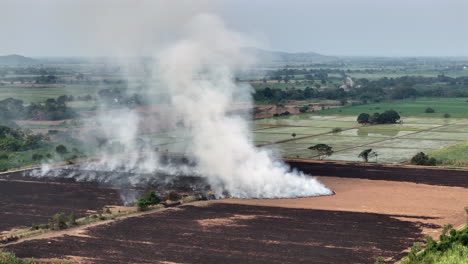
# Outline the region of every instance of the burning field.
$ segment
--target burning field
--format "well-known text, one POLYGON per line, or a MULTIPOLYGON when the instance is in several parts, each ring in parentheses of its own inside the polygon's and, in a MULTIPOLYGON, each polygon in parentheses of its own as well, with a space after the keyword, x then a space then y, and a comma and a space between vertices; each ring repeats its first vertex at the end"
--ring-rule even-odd
MULTIPOLYGON (((335 195, 292 199, 225 199, 197 202, 91 226, 50 233, 4 245, 4 249, 15 252, 19 257, 32 257, 42 259, 61 259, 66 258, 79 263, 372 263, 378 256, 395 261, 403 256, 403 252, 416 241, 422 241, 426 234, 437 236, 444 225, 450 223, 457 227, 465 222, 463 208, 468 200, 467 188, 455 177, 451 178, 450 171, 456 175, 464 172, 458 171, 426 169, 426 175, 438 175, 446 181, 452 180, 450 186, 443 186, 436 182, 414 183, 422 169, 407 168, 405 181, 392 180, 385 176, 380 179, 373 178, 375 171, 370 167, 362 167, 357 174, 351 174, 344 178, 336 169, 344 167, 322 166, 319 180, 335 191, 335 195)), ((2 175, 0 182, 2 198, 2 231, 45 222, 53 214, 59 211, 74 211, 82 216, 108 205, 122 205, 122 197, 117 188, 94 182, 78 182, 73 178, 31 178, 17 174, 2 175)), ((172 188, 182 192, 194 191, 193 186, 201 186, 201 179, 185 177, 168 185, 160 184, 168 181, 153 181, 152 186, 157 189, 172 188)), ((72 175, 70 170, 49 171, 50 175, 72 175)), ((74 171, 74 177, 81 175, 78 171, 74 171)), ((389 175, 393 168, 386 168, 389 175)))
MULTIPOLYGON (((19 257, 50 261, 67 259, 77 263, 315 263, 373 263, 378 256, 389 262, 397 261, 414 242, 422 241, 425 235, 437 236, 445 224, 457 227, 465 223, 464 209, 468 200, 467 171, 315 162, 296 160, 283 161, 278 150, 263 146, 281 142, 290 151, 309 151, 309 143, 328 147, 329 156, 334 151, 324 143, 341 143, 339 151, 358 147, 347 144, 352 141, 374 145, 401 134, 389 135, 357 130, 354 117, 333 117, 314 128, 310 123, 323 117, 297 118, 276 123, 277 119, 252 122, 250 110, 255 114, 252 87, 238 76, 247 76, 257 61, 245 48, 257 45, 255 39, 229 29, 218 15, 197 11, 199 3, 193 6, 177 1, 147 1, 142 5, 126 0, 116 9, 105 3, 86 10, 74 5, 54 6, 63 18, 80 18, 66 28, 86 32, 86 45, 100 57, 107 53, 111 58, 95 61, 101 66, 78 73, 76 82, 90 81, 86 75, 118 71, 118 80, 101 80, 110 85, 98 92, 98 98, 81 121, 56 124, 52 136, 74 146, 57 145, 42 154, 30 155, 42 169, 0 174, 0 249, 14 252, 19 257), (70 125, 81 133, 66 133, 61 129, 70 125), (365 138, 358 134, 377 134, 379 139, 365 138), (94 19, 81 19, 83 12, 94 19), (173 159, 170 152, 182 154, 173 159), (329 135, 331 130, 344 135, 329 135)), ((36 144, 25 144, 34 139, 9 129, 4 129, 4 145, 15 151, 26 145, 32 148, 48 138, 37 138, 36 144)), ((65 101, 59 104, 52 98, 32 109, 57 109, 67 114, 65 101)), ((276 114, 286 116, 290 114, 280 100, 275 105, 276 114)), ((399 145, 420 144, 417 138, 400 138, 399 145)), ((42 129, 41 124, 25 122, 32 128, 42 129)), ((309 106, 304 105, 297 111, 307 111, 309 106)), ((5 154, 1 158, 7 162, 11 157, 5 154)), ((422 130, 432 124, 419 124, 422 130)), ((402 136, 416 133, 403 131, 402 136)), ((287 157, 301 157, 296 153, 287 157)), ((100 81, 89 83, 98 86, 100 81)))

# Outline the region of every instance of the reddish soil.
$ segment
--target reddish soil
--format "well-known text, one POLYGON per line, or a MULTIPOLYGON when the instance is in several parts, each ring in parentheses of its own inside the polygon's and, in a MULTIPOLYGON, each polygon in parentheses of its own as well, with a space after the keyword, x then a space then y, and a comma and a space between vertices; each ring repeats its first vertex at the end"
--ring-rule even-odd
POLYGON ((66 256, 78 256, 82 263, 311 263, 371 263, 379 256, 400 256, 401 252, 423 236, 417 223, 398 220, 389 215, 325 210, 312 210, 216 203, 208 206, 186 206, 173 210, 168 210, 139 217, 129 218, 109 224, 89 228, 84 234, 29 241, 9 246, 6 250, 13 250, 19 257, 58 258, 66 256))
POLYGON ((466 215, 463 208, 468 205, 468 189, 459 187, 435 186, 431 185, 391 181, 342 178, 336 177, 319 177, 317 178, 336 193, 332 196, 311 197, 292 199, 226 199, 219 202, 263 206, 272 206, 294 208, 330 210, 385 214, 395 216, 402 215, 398 219, 422 223, 422 232, 437 238, 442 227, 447 224, 452 224, 456 227, 464 224, 466 220, 466 215))
POLYGON ((119 194, 115 189, 101 186, 95 183, 79 183, 68 180, 56 181, 53 182, 29 178, 20 176, 20 173, 0 174, 0 232, 10 230, 14 228, 20 228, 29 227, 34 224, 46 224, 54 214, 59 212, 74 213, 78 216, 82 216, 89 214, 88 210, 100 210, 107 205, 121 205, 121 200, 119 194))

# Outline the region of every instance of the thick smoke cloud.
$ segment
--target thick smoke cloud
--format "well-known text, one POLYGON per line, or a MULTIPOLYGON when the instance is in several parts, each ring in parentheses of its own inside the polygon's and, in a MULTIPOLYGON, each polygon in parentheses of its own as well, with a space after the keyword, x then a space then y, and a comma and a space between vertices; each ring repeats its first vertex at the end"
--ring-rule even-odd
POLYGON ((235 74, 253 65, 254 59, 243 54, 242 47, 254 45, 255 41, 228 29, 216 15, 202 13, 208 8, 195 8, 186 1, 185 9, 168 1, 151 1, 142 6, 129 7, 127 1, 114 1, 118 7, 114 13, 106 9, 94 9, 91 13, 102 14, 102 19, 95 18, 93 29, 88 22, 74 23, 75 29, 90 31, 86 48, 95 46, 97 51, 112 52, 120 61, 128 80, 135 78, 127 60, 131 56, 151 55, 151 59, 145 59, 144 68, 151 70, 145 74, 144 91, 149 101, 158 101, 162 114, 157 118, 149 118, 135 109, 110 110, 104 105, 100 106, 96 120, 98 132, 107 140, 107 147, 101 148, 99 161, 84 165, 84 169, 94 172, 82 178, 112 182, 112 174, 103 176, 95 171, 111 171, 132 173, 131 183, 146 182, 149 174, 157 172, 174 175, 198 175, 205 178, 219 197, 228 196, 244 198, 270 198, 327 195, 333 193, 315 179, 296 171, 291 171, 286 164, 273 158, 269 151, 254 147, 249 121, 245 115, 231 113, 234 105, 247 109, 251 108, 251 86, 235 82, 235 74), (184 139, 181 144, 195 166, 177 165, 161 163, 159 157, 147 143, 138 139, 143 126, 155 132, 159 129, 172 129, 171 133, 184 139), (162 105, 158 97, 163 94, 168 97, 162 105), (125 6, 134 16, 124 16, 125 6))
MULTIPOLYGON (((239 100, 244 100, 249 96, 239 97, 239 95, 250 95, 250 88, 234 83, 234 70, 245 67, 249 60, 241 52, 241 48, 244 44, 242 37, 227 30, 220 19, 211 15, 200 15, 193 20, 188 29, 187 38, 176 43, 163 52, 160 58, 160 75, 164 85, 168 87, 174 108, 183 116, 184 123, 189 127, 193 138, 190 149, 195 159, 199 173, 207 178, 218 195, 226 191, 234 197, 249 198, 263 198, 309 196, 330 194, 329 190, 314 179, 308 178, 301 173, 289 171, 285 164, 273 160, 269 152, 255 148, 251 140, 248 124, 241 116, 227 115, 231 106, 239 100)), ((241 102, 251 104, 250 100, 241 102)))

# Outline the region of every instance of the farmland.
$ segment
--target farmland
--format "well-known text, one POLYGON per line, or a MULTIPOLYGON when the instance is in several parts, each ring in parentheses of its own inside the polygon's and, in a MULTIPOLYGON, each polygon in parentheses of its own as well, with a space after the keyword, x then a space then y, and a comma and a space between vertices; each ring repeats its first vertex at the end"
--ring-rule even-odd
POLYGON ((327 144, 333 147, 334 153, 325 159, 349 161, 360 161, 358 154, 365 149, 371 148, 379 154, 373 161, 388 163, 401 162, 407 161, 418 152, 428 152, 463 142, 468 140, 468 125, 468 119, 417 117, 404 117, 401 124, 397 124, 362 126, 355 121, 356 116, 321 115, 311 114, 304 114, 295 116, 256 120, 254 131, 254 140, 257 145, 261 145, 267 148, 275 149, 281 156, 289 158, 307 158, 318 159, 317 153, 308 149, 311 145, 320 144, 327 144), (337 128, 341 128, 340 132, 332 132, 337 128))
POLYGON ((369 113, 380 112, 391 109, 397 111, 402 116, 430 117, 437 118, 442 118, 446 113, 455 118, 468 118, 468 105, 467 98, 418 98, 416 99, 412 99, 398 100, 386 102, 343 107, 338 109, 327 109, 315 113, 325 115, 358 115, 361 113, 369 113), (432 107, 435 111, 434 113, 425 113, 426 108, 432 107))
MULTIPOLYGON (((322 166, 318 163, 301 162, 293 166, 302 166, 303 171, 323 175, 318 179, 334 190, 336 194, 332 196, 312 197, 296 199, 229 199, 197 202, 179 207, 138 215, 75 230, 57 232, 7 245, 2 249, 15 252, 19 257, 33 257, 39 259, 61 259, 66 258, 79 263, 137 263, 171 262, 192 263, 316 263, 320 262, 333 263, 371 263, 379 256, 395 262, 404 255, 403 251, 417 241, 422 241, 425 235, 438 236, 443 225, 450 223, 458 225, 464 222, 463 206, 468 198, 463 179, 464 172, 459 171, 385 167, 379 172, 373 167, 346 167, 336 170, 337 166, 322 166), (431 180, 419 183, 422 175, 432 175, 431 180), (396 172, 405 177, 396 179, 392 176, 396 172), (450 193, 450 196, 440 196, 441 193, 450 193)), ((96 209, 103 205, 117 201, 113 190, 107 190, 92 183, 70 183, 66 189, 59 191, 62 180, 39 181, 35 178, 27 182, 19 181, 18 176, 13 175, 0 181, 0 188, 12 189, 11 184, 24 188, 30 185, 38 186, 36 194, 49 191, 55 194, 37 200, 24 196, 21 201, 19 192, 10 192, 10 199, 14 201, 12 209, 24 203, 42 213, 53 213, 53 207, 47 207, 51 199, 55 200, 56 210, 67 210, 83 208, 96 209), (70 203, 69 198, 76 199, 75 203, 70 203)), ((13 220, 22 218, 17 212, 9 217, 10 227, 20 225, 13 220)), ((45 216, 27 220, 24 225, 48 220, 45 216)))
POLYGON ((57 80, 48 84, 41 75, 11 73, 22 69, 5 70, 0 80, 0 100, 11 97, 23 100, 25 109, 33 103, 44 103, 49 99, 67 95, 66 105, 78 115, 57 120, 41 119, 25 115, 11 120, 26 132, 46 134, 49 138, 35 148, 3 153, 0 163, 5 169, 45 162, 77 163, 45 172, 44 177, 30 177, 26 174, 9 172, 0 176, 0 208, 3 213, 0 229, 4 237, 27 234, 32 237, 16 237, 16 241, 3 240, 2 250, 12 251, 19 256, 58 261, 66 259, 79 263, 303 263, 372 263, 380 256, 391 262, 400 259, 414 242, 424 241, 424 235, 439 236, 444 225, 451 223, 458 226, 465 222, 463 208, 466 204, 467 170, 429 169, 403 165, 418 152, 425 152, 447 166, 466 166, 465 146, 468 138, 467 98, 458 95, 464 89, 466 70, 460 68, 460 63, 444 62, 443 67, 417 65, 357 62, 350 64, 295 67, 273 66, 246 76, 239 76, 239 83, 252 85, 256 92, 252 109, 247 102, 236 102, 228 109, 229 115, 252 111, 254 119, 248 122, 249 140, 258 147, 267 150, 276 158, 282 158, 293 168, 315 176, 335 193, 331 196, 284 199, 227 199, 200 201, 165 209, 160 203, 155 211, 139 212, 133 204, 147 189, 159 194, 174 190, 185 195, 196 193, 206 198, 211 192, 207 179, 199 176, 173 177, 155 172, 151 175, 111 170, 82 171, 79 164, 86 158, 100 158, 98 153, 115 154, 109 147, 128 140, 128 131, 135 131, 133 138, 144 154, 155 151, 161 154, 160 162, 174 154, 190 154, 193 137, 187 127, 176 119, 176 105, 167 104, 165 97, 146 87, 155 84, 138 79, 124 80, 122 73, 98 74, 101 66, 90 64, 80 78, 83 68, 60 65, 67 74, 56 74, 57 80), (47 225, 56 213, 75 213, 82 220, 99 214, 110 205, 130 213, 121 218, 104 217, 102 222, 85 223, 56 232, 49 229, 29 232, 32 225, 47 225), (104 135, 86 133, 104 128, 96 114, 104 105, 103 117, 115 118, 113 113, 134 112, 139 122, 124 122, 136 127, 119 126, 112 128, 123 133, 104 135), (360 124, 356 122, 358 114, 381 112, 394 108, 402 117, 402 122, 395 124, 360 124), (322 156, 308 148, 318 144, 328 144, 334 152, 329 156, 322 156), (358 154, 369 148, 377 154, 364 164, 358 154), (421 97, 441 88, 449 97, 421 97), (409 91, 414 98, 394 100, 409 91), (59 144, 63 144, 68 150, 61 154, 56 151, 59 144), (157 100, 143 101, 148 95, 156 95, 157 100), (425 113, 429 107, 434 109, 434 113, 425 113))

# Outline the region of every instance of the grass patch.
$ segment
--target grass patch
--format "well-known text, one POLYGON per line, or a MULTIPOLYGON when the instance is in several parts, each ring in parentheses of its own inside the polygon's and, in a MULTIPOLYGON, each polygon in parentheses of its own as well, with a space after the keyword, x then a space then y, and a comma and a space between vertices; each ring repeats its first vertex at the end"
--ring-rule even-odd
POLYGON ((429 152, 428 155, 438 160, 440 164, 445 165, 464 166, 468 166, 468 141, 466 141, 450 146, 444 147, 440 149, 429 152))
MULTIPOLYGON (((32 259, 23 259, 16 257, 14 253, 8 252, 1 250, 0 251, 0 264, 44 264, 47 262, 42 262, 32 259)), ((48 261, 47 264, 68 264, 72 262, 66 261, 56 262, 52 262, 48 261)))
POLYGON ((434 117, 441 118, 447 113, 452 117, 461 118, 468 118, 468 102, 466 102, 467 98, 420 98, 416 99, 410 99, 390 101, 379 103, 358 105, 356 106, 347 106, 342 108, 328 109, 314 112, 315 114, 324 115, 356 115, 356 117, 361 113, 368 113, 381 112, 384 110, 392 109, 396 111, 402 116, 434 117), (433 113, 425 113, 426 108, 431 107, 436 111, 433 113))

